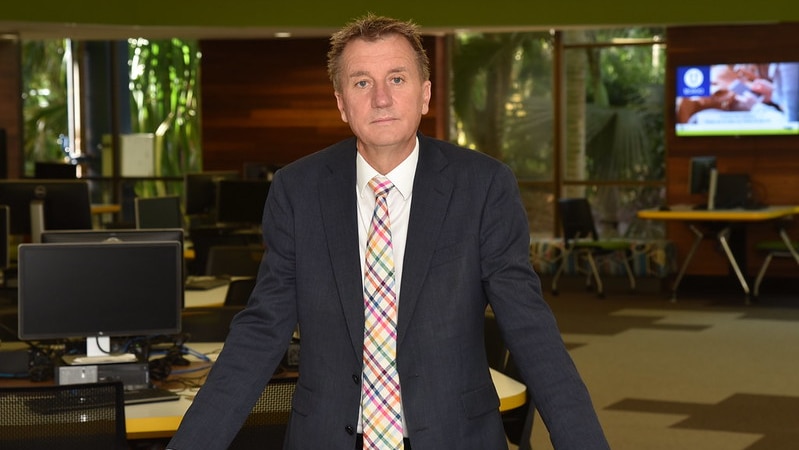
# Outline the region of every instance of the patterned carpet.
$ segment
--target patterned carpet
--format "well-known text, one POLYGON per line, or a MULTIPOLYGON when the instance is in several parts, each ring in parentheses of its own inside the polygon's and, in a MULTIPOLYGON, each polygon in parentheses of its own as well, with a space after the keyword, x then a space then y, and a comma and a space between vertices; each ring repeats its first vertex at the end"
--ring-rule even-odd
MULTIPOLYGON (((578 287, 547 297, 558 319, 564 339, 589 389, 613 450, 697 449, 702 450, 775 450, 799 448, 799 295, 788 287, 781 293, 763 293, 756 303, 747 306, 732 280, 703 280, 699 287, 682 293, 675 303, 660 291, 629 293, 623 288, 608 288, 606 298, 600 299, 578 287)), ((552 449, 541 417, 536 417, 532 441, 534 450, 552 449)))

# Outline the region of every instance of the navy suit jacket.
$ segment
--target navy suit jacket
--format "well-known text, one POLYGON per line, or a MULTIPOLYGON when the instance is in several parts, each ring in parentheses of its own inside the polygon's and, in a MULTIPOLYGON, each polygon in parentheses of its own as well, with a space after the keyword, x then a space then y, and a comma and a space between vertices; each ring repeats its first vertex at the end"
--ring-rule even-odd
MULTIPOLYGON (((483 336, 486 306, 490 303, 502 333, 558 449, 608 449, 586 389, 564 347, 552 313, 542 297, 540 282, 529 261, 529 228, 516 181, 508 167, 483 154, 420 135, 420 154, 414 182, 398 315, 398 362, 406 429, 414 450, 468 449, 489 450, 507 448, 497 396, 491 380, 483 336)), ((286 449, 353 450, 360 400, 364 311, 356 206, 356 142, 353 137, 288 165, 276 172, 264 210, 264 239, 268 248, 248 307, 235 317, 223 351, 169 446, 177 450, 226 448, 283 356, 298 321, 301 335, 300 373, 285 444, 286 449)))

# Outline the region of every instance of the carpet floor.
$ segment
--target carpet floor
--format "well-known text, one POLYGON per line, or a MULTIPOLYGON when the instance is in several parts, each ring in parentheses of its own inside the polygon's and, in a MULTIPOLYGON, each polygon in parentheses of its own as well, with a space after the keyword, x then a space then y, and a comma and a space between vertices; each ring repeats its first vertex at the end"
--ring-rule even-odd
MULTIPOLYGON (((600 299, 591 293, 576 289, 547 298, 557 318, 565 342, 592 395, 594 404, 613 450, 670 450, 679 449, 722 450, 775 450, 799 448, 799 293, 763 294, 754 304, 746 305, 742 294, 726 289, 715 289, 714 281, 695 292, 682 293, 675 301, 663 293, 630 293, 622 289, 607 292, 606 298, 600 299)), ((552 449, 547 432, 539 416, 535 416, 532 443, 535 450, 552 449)))

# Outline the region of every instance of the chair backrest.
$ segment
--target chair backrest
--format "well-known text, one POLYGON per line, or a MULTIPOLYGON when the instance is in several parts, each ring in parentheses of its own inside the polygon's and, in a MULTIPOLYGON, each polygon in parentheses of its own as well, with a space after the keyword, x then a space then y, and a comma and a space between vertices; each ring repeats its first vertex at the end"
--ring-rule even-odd
POLYGON ((84 449, 127 449, 123 388, 122 381, 84 384, 12 387, 0 387, 0 448, 11 448, 19 450, 51 448, 61 450, 84 449))
POLYGON ((257 275, 259 266, 265 250, 262 246, 248 245, 217 245, 209 248, 205 274, 210 275, 239 276, 254 277, 257 275))
POLYGON ((246 305, 249 299, 251 293, 254 288, 256 281, 256 277, 248 277, 244 278, 233 279, 228 285, 228 289, 225 298, 224 305, 227 306, 246 305))
POLYGON ((590 205, 586 198, 578 197, 580 198, 564 198, 559 200, 558 204, 564 240, 567 246, 570 240, 581 238, 586 238, 595 240, 599 239, 590 205))
POLYGON ((165 228, 183 228, 184 225, 181 207, 181 197, 177 196, 163 196, 159 197, 135 198, 134 204, 135 208, 135 216, 136 228, 142 229, 165 228))
POLYGON ((286 429, 291 412, 292 399, 296 386, 297 381, 296 377, 288 377, 284 378, 273 378, 266 387, 252 409, 247 419, 228 449, 229 450, 242 450, 274 448, 282 448, 286 429))

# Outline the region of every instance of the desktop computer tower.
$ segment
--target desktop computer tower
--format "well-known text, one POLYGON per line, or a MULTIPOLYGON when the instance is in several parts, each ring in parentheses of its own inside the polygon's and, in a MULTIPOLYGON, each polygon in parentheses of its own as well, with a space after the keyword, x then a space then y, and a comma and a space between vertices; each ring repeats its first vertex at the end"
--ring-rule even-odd
POLYGON ((145 363, 122 363, 120 364, 68 365, 59 366, 55 372, 56 384, 60 385, 112 381, 122 381, 126 389, 136 389, 145 388, 150 385, 149 369, 149 365, 145 363))

